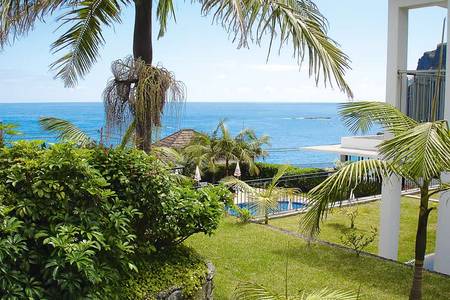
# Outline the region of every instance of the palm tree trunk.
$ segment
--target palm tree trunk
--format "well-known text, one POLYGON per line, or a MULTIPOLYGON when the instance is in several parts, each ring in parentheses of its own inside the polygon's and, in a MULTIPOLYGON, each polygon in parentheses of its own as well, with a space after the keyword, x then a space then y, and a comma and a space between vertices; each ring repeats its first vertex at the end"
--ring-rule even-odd
POLYGON ((153 60, 152 37, 152 0, 135 0, 135 20, 134 29, 133 50, 133 54, 135 59, 141 58, 146 64, 151 65, 153 60))
POLYGON ((225 163, 225 176, 228 177, 229 175, 229 169, 228 171, 229 167, 229 162, 228 158, 226 158, 225 163))
MULTIPOLYGON (((152 0, 135 0, 135 21, 134 28, 133 51, 133 55, 135 59, 142 59, 146 64, 151 65, 153 59, 152 36, 152 0)), ((138 148, 147 152, 151 150, 151 129, 136 118, 136 144, 138 148)))
POLYGON ((421 200, 419 216, 416 238, 415 251, 415 255, 414 276, 409 298, 411 300, 418 300, 422 299, 423 268, 426 251, 427 237, 427 230, 428 218, 430 213, 432 209, 428 208, 429 197, 428 192, 428 182, 424 182, 421 188, 421 200))

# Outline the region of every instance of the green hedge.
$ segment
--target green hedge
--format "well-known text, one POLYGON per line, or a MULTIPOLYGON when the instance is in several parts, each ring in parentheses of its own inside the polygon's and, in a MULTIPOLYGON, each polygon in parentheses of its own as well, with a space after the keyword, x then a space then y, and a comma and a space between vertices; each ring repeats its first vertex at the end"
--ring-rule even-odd
MULTIPOLYGON (((244 180, 261 179, 274 177, 278 170, 281 165, 261 162, 257 162, 256 164, 259 170, 259 174, 250 174, 248 166, 244 164, 240 164, 241 172, 241 179, 244 180)), ((225 166, 221 164, 218 168, 217 172, 213 173, 210 171, 206 170, 202 176, 202 180, 209 182, 218 181, 226 176, 225 166)), ((315 168, 301 168, 292 166, 287 170, 287 175, 299 175, 312 173, 323 172, 323 169, 315 168)), ((228 174, 233 175, 237 163, 231 163, 230 165, 228 174)))
POLYGON ((94 149, 78 149, 70 145, 55 145, 47 149, 40 142, 20 142, 10 148, 0 148, 0 299, 122 299, 122 294, 115 289, 132 274, 141 274, 142 260, 166 251, 196 232, 211 233, 216 228, 223 213, 223 203, 230 195, 222 188, 209 186, 198 190, 189 185, 182 186, 156 159, 140 151, 124 151, 98 148, 94 149))

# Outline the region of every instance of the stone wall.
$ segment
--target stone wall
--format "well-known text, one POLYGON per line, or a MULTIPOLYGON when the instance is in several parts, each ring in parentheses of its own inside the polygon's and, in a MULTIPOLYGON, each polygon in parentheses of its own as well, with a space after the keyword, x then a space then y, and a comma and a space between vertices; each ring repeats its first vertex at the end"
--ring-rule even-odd
MULTIPOLYGON (((214 265, 210 262, 206 262, 207 270, 207 275, 204 283, 201 290, 200 290, 196 299, 201 300, 213 300, 213 292, 214 286, 213 281, 215 274, 215 270, 216 272, 214 265)), ((178 287, 174 287, 166 291, 160 292, 157 296, 157 300, 184 300, 182 289, 178 287)))

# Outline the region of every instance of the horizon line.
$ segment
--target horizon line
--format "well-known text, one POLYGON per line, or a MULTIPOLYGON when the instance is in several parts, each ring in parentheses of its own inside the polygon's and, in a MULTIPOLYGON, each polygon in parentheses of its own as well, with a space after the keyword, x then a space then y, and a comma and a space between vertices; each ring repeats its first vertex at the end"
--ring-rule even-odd
MULTIPOLYGON (((197 103, 220 103, 243 104, 250 104, 254 103, 261 104, 267 103, 274 104, 319 104, 335 104, 344 103, 352 100, 325 101, 320 100, 316 101, 312 100, 306 101, 299 101, 279 100, 281 101, 273 100, 247 100, 239 101, 229 100, 231 101, 223 100, 218 101, 214 100, 205 101, 201 100, 195 100, 191 101, 185 101, 177 104, 197 103)), ((68 104, 81 103, 79 104, 88 103, 103 103, 103 101, 29 101, 26 100, 22 101, 0 101, 0 104, 68 104)), ((178 103, 172 102, 167 104, 176 104, 178 103)))

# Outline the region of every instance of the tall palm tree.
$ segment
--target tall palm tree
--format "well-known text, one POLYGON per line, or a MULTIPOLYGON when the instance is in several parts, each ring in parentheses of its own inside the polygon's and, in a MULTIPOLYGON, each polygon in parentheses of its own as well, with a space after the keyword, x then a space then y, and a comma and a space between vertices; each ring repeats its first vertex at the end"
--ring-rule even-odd
MULTIPOLYGON (((66 86, 73 86, 88 73, 98 58, 100 48, 105 42, 103 35, 104 28, 121 22, 121 11, 133 5, 135 13, 133 43, 133 56, 113 63, 112 68, 114 78, 109 82, 104 94, 107 123, 114 128, 135 121, 135 129, 138 146, 147 151, 151 146, 151 137, 152 127, 160 125, 162 111, 166 101, 184 99, 184 86, 174 78, 173 74, 164 68, 153 65, 153 41, 152 30, 154 25, 153 14, 156 5, 156 18, 159 25, 158 38, 164 36, 170 19, 175 19, 174 0, 0 0, 0 48, 12 43, 18 38, 30 32, 38 21, 43 21, 56 16, 61 28, 68 28, 51 46, 54 53, 64 53, 50 67, 56 71, 56 77, 62 79, 66 86)), ((280 47, 290 43, 299 64, 308 56, 310 76, 314 76, 317 85, 322 80, 325 85, 335 83, 340 89, 351 97, 352 93, 344 78, 346 70, 350 68, 348 58, 340 49, 337 43, 328 36, 328 22, 311 0, 196 0, 191 2, 200 4, 202 15, 212 15, 214 20, 221 25, 233 36, 239 47, 247 47, 250 41, 260 44, 266 36, 269 41, 269 54, 277 39, 280 47)))
POLYGON ((394 136, 390 139, 385 141, 379 146, 380 159, 372 159, 355 162, 344 166, 309 193, 310 211, 301 219, 302 227, 312 235, 319 231, 321 222, 327 216, 327 212, 348 196, 352 188, 363 182, 380 181, 384 177, 394 174, 413 181, 420 188, 420 201, 418 221, 415 245, 415 255, 414 276, 409 299, 421 299, 422 294, 423 268, 426 251, 428 217, 433 209, 429 207, 429 200, 432 195, 449 189, 450 185, 440 182, 441 173, 450 171, 450 132, 446 121, 439 121, 420 123, 410 118, 389 104, 373 102, 357 102, 343 105, 341 114, 346 124, 354 131, 367 131, 375 123, 381 124, 385 130, 394 136), (430 184, 433 179, 439 181, 439 187, 433 191, 429 189, 430 184))

